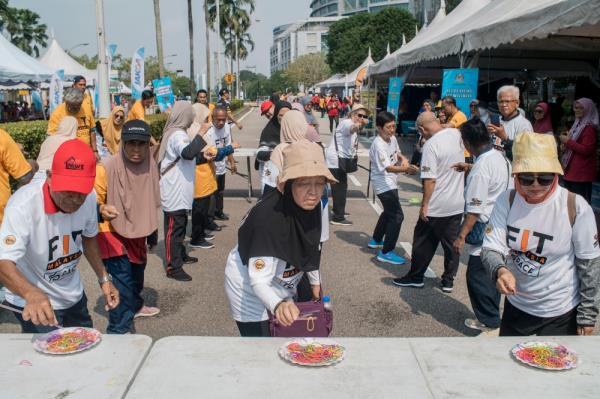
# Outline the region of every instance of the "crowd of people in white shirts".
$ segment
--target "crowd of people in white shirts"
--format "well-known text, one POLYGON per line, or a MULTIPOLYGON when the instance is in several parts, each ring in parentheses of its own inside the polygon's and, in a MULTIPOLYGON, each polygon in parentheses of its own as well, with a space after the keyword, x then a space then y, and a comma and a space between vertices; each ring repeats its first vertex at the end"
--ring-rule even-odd
MULTIPOLYGON (((397 265, 408 262, 394 251, 404 219, 396 175, 420 173, 424 191, 418 221, 414 229, 409 273, 392 281, 396 286, 422 289, 424 276, 440 243, 444 252, 444 271, 441 277, 441 291, 452 293, 461 253, 468 250, 467 287, 476 319, 464 320, 468 327, 504 335, 533 335, 592 334, 597 317, 600 294, 600 252, 595 219, 587 198, 571 193, 559 184, 571 161, 582 153, 578 142, 589 129, 598 130, 598 113, 585 101, 576 101, 576 121, 565 141, 561 165, 554 136, 535 133, 530 123, 518 112, 518 88, 506 85, 497 92, 501 118, 498 125, 474 118, 457 127, 445 127, 431 110, 420 114, 415 124, 424 139, 420 166, 411 165, 398 146, 395 116, 384 111, 374 117, 378 134, 370 148, 371 177, 375 191, 384 209, 366 246, 377 249, 377 260, 397 265), (504 313, 500 316, 500 294, 506 295, 504 313), (465 149, 474 159, 474 164, 465 163, 465 149)), ((5 305, 13 309, 25 332, 43 332, 61 326, 92 326, 77 265, 84 255, 96 273, 109 311, 109 333, 128 333, 134 320, 144 308, 148 316, 159 311, 145 307, 140 296, 147 253, 146 238, 158 227, 157 209, 163 209, 167 276, 183 282, 192 280, 182 267, 198 260, 188 255, 184 243, 188 214, 192 212, 193 232, 191 247, 200 247, 213 237, 207 230, 207 196, 222 190, 227 156, 233 169, 232 153, 239 145, 232 140, 227 107, 219 105, 211 111, 204 105, 178 101, 170 113, 156 157, 152 156, 149 125, 142 121, 129 121, 123 126, 121 150, 107 161, 97 165, 93 151, 76 139, 60 144, 45 175, 16 192, 9 200, 0 232, 0 282, 8 288, 5 305)), ((275 98, 261 106, 261 113, 270 120, 261 135, 256 164, 263 182, 262 199, 247 213, 238 232, 238 244, 229 254, 225 271, 225 290, 241 336, 269 336, 269 313, 285 325, 292 325, 300 315, 295 302, 302 296, 314 301, 320 299, 320 260, 322 244, 329 238, 328 225, 351 226, 346 216, 347 175, 357 170, 358 135, 372 117, 367 107, 355 102, 348 118, 340 122, 329 145, 323 146, 309 101, 286 102, 275 98), (329 191, 334 199, 330 221, 328 201, 329 191)))

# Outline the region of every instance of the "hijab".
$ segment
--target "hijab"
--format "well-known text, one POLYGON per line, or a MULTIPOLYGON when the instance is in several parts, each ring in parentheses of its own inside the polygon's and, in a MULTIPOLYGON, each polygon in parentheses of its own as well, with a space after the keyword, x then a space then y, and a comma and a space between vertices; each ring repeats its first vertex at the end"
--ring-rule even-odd
MULTIPOLYGON (((599 120, 598 111, 594 102, 588 98, 581 98, 574 103, 576 103, 583 107, 583 116, 576 119, 569 133, 569 140, 577 141, 586 127, 591 126, 596 130, 598 130, 599 120)), ((572 150, 567 147, 562 157, 562 163, 564 168, 566 169, 571 159, 573 154, 572 150)))
POLYGON ((76 135, 78 127, 78 122, 76 118, 71 116, 65 116, 60 123, 55 134, 48 136, 43 142, 40 148, 40 151, 37 160, 39 166, 39 170, 46 170, 51 169, 54 155, 58 148, 66 141, 76 138, 76 135))
POLYGON ((168 142, 172 134, 179 130, 186 132, 190 127, 194 121, 195 115, 191 104, 185 101, 176 101, 172 109, 163 131, 163 135, 160 146, 158 162, 161 162, 165 156, 168 142))
POLYGON ((238 250, 243 264, 247 266, 251 257, 276 257, 304 272, 308 272, 319 269, 320 263, 321 210, 319 204, 311 211, 304 210, 295 203, 291 190, 293 181, 287 181, 283 193, 278 190, 272 190, 249 211, 238 232, 238 250))
POLYGON ((280 132, 281 126, 278 120, 277 116, 283 107, 292 110, 292 106, 289 102, 282 101, 275 102, 275 107, 273 116, 261 133, 260 142, 259 146, 266 146, 272 149, 276 147, 280 142, 280 132))
POLYGON ((109 151, 113 155, 118 152, 121 139, 121 133, 125 118, 122 119, 123 123, 119 126, 115 125, 115 117, 118 112, 121 112, 124 117, 125 113, 123 106, 116 106, 112 111, 109 117, 101 122, 102 129, 102 133, 104 138, 104 142, 109 151))
POLYGON ((535 120, 533 127, 533 131, 537 133, 544 133, 553 132, 553 125, 552 127, 550 108, 548 104, 544 102, 540 102, 535 106, 542 109, 544 114, 542 119, 538 120, 535 120))
POLYGON ((318 126, 318 122, 311 110, 309 113, 304 107, 309 104, 312 104, 312 100, 310 96, 305 96, 300 99, 300 102, 302 106, 302 110, 301 110, 305 115, 307 122, 309 125, 318 126))
POLYGON ((105 161, 105 165, 107 181, 107 203, 115 206, 120 215, 110 222, 114 230, 120 235, 126 238, 137 238, 146 237, 156 230, 158 225, 157 210, 160 206, 159 172, 155 160, 151 155, 149 147, 144 161, 140 163, 134 163, 128 160, 124 152, 123 145, 116 154, 105 161))
POLYGON ((291 111, 286 113, 282 119, 281 125, 280 143, 273 151, 270 158, 273 164, 281 171, 283 167, 283 151, 289 144, 306 138, 308 127, 306 119, 302 113, 295 111, 291 111))
POLYGON ((196 103, 192 105, 194 113, 194 121, 190 127, 187 131, 189 136, 192 140, 198 133, 202 127, 206 122, 210 112, 209 108, 205 105, 200 103, 196 103))

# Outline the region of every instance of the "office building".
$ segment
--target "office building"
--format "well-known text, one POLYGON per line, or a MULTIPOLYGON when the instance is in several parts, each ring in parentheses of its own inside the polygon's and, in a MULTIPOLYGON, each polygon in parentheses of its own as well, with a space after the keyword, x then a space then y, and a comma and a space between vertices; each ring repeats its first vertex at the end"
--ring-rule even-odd
POLYGON ((347 16, 361 12, 377 12, 390 7, 395 7, 407 10, 409 9, 409 0, 313 0, 310 5, 311 9, 311 17, 347 16))

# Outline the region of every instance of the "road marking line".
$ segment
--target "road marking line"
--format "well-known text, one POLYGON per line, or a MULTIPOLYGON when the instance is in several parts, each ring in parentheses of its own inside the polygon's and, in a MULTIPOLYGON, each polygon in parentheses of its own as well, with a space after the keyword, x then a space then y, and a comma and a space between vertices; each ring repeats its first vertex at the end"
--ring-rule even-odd
POLYGON ((382 214, 380 213, 383 213, 383 209, 381 208, 377 202, 373 202, 367 197, 365 198, 367 202, 373 209, 377 214, 378 216, 382 214))
POLYGON ((243 121, 247 116, 251 114, 254 109, 254 108, 251 107, 247 113, 241 117, 238 121, 239 122, 243 121))
MULTIPOLYGON (((408 242, 400 242, 398 246, 402 247, 406 254, 410 257, 412 256, 412 244, 408 242)), ((437 278, 437 276, 435 272, 429 267, 428 267, 425 273, 424 277, 432 279, 437 278)))
POLYGON ((356 187, 362 187, 362 185, 355 176, 350 174, 348 177, 356 187))

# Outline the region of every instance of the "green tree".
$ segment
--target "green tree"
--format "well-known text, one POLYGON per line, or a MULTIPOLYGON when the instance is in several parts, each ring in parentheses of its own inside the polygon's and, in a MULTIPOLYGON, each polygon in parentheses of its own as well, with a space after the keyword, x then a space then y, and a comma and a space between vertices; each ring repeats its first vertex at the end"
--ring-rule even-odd
POLYGON ((403 33, 409 41, 414 35, 416 20, 408 11, 395 8, 387 8, 375 14, 365 13, 360 13, 336 22, 331 25, 326 41, 328 48, 327 61, 333 73, 349 73, 361 64, 368 55, 368 49, 371 48, 374 60, 381 60, 386 54, 387 44, 389 43, 391 48, 400 48, 403 33))
POLYGON ((39 22, 40 16, 31 10, 14 8, 8 6, 8 1, 2 0, 0 3, 0 28, 8 31, 10 42, 28 54, 39 58, 40 48, 46 48, 48 37, 46 34, 47 26, 39 22))
POLYGON ((330 69, 326 62, 325 55, 322 53, 314 53, 301 56, 291 63, 285 71, 285 74, 290 82, 293 83, 294 87, 299 87, 302 85, 307 89, 311 87, 315 84, 326 79, 330 76, 330 69))

